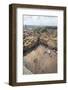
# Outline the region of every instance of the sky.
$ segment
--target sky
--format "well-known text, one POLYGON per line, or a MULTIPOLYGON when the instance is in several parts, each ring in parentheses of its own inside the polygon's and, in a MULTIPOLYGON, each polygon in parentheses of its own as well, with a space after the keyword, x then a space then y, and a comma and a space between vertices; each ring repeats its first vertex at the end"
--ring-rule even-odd
POLYGON ((24 20, 24 25, 34 25, 47 26, 57 26, 58 21, 58 17, 56 16, 33 16, 29 15, 25 15, 23 16, 24 20))

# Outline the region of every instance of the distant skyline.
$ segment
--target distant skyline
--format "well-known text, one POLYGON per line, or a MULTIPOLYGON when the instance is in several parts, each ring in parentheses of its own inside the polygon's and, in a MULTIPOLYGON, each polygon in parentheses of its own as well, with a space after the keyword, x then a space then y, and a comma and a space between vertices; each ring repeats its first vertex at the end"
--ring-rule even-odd
POLYGON ((47 26, 57 26, 58 22, 58 17, 56 16, 33 16, 29 15, 25 15, 23 16, 24 20, 24 25, 34 25, 47 26))

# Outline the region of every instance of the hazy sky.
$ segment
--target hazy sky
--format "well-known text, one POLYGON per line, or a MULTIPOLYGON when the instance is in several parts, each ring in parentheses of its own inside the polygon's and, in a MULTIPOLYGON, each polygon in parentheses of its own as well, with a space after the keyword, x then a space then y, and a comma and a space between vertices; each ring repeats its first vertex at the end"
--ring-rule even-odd
POLYGON ((25 15, 24 18, 24 25, 38 25, 51 26, 57 26, 58 20, 59 19, 55 16, 33 16, 25 15))

